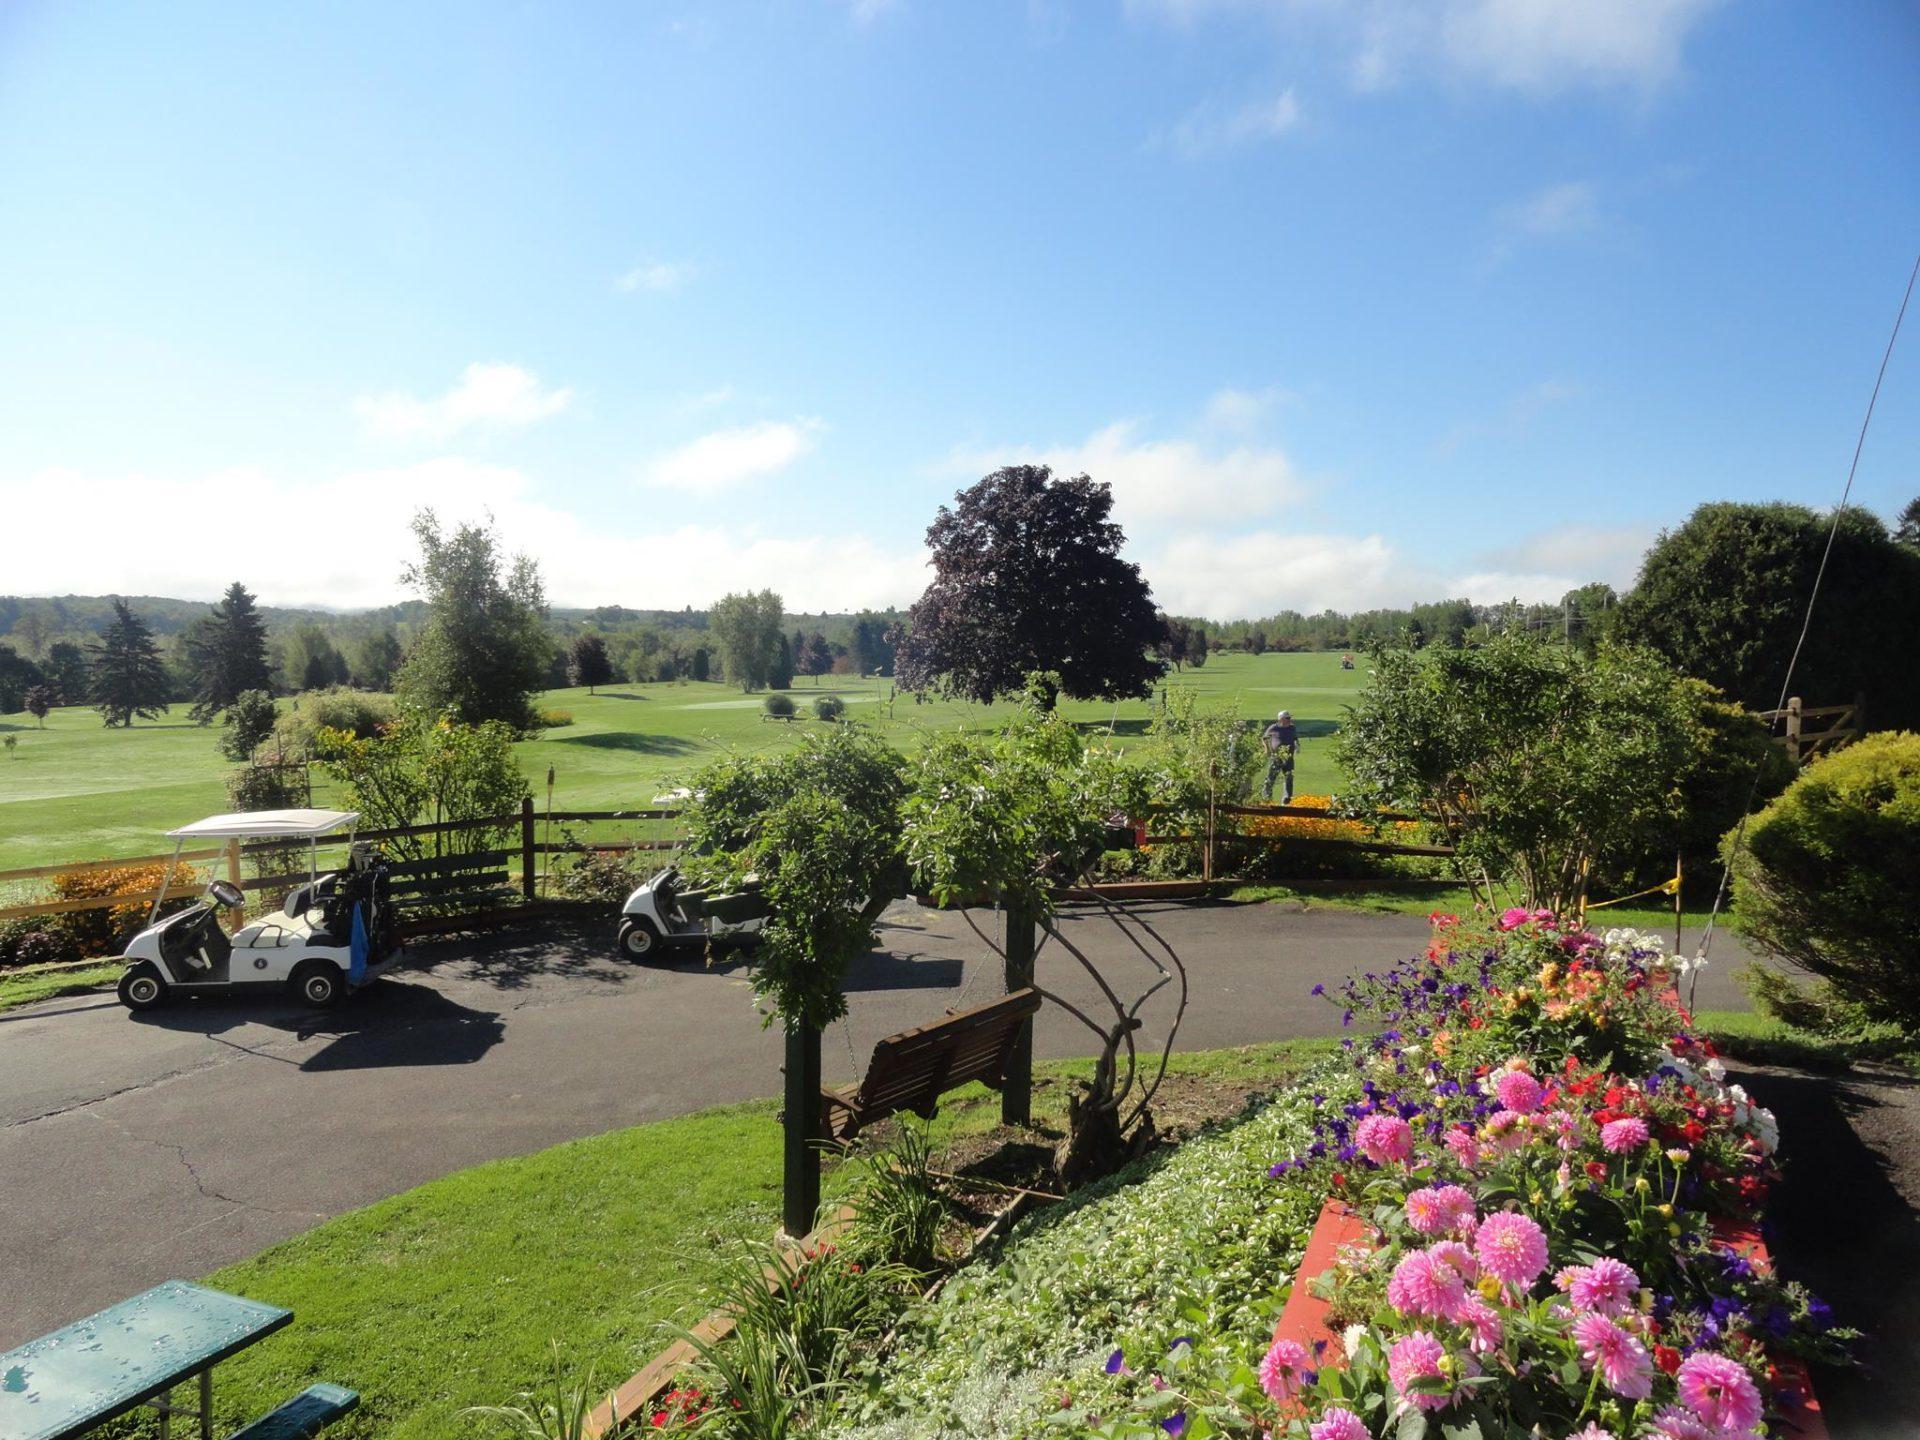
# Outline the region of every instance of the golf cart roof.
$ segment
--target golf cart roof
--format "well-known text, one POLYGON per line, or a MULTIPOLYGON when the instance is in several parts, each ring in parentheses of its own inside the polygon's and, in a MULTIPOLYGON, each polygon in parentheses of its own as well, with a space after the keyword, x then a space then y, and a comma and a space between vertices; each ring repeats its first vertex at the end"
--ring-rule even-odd
POLYGON ((318 809, 285 809, 216 815, 167 832, 169 838, 183 839, 204 838, 255 838, 310 837, 328 834, 354 825, 359 819, 358 813, 318 809))

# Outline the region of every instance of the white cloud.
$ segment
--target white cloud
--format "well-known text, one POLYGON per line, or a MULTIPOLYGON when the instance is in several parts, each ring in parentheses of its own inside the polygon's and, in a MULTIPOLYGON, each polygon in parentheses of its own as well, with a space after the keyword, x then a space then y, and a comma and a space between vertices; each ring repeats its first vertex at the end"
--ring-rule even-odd
POLYGON ((723 493, 747 482, 783 470, 810 451, 822 423, 816 419, 803 419, 792 422, 763 422, 711 432, 654 459, 641 471, 641 479, 648 485, 707 496, 723 493))
MULTIPOLYGON (((760 536, 744 525, 684 526, 667 533, 638 515, 629 531, 618 513, 575 514, 543 499, 534 481, 519 469, 446 456, 414 464, 296 478, 254 468, 185 476, 52 470, 0 483, 0 505, 29 533, 58 533, 76 512, 89 515, 87 587, 98 591, 211 599, 227 576, 210 577, 205 517, 243 502, 251 514, 300 516, 299 564, 262 563, 244 577, 266 603, 352 608, 390 604, 404 596, 398 577, 412 551, 408 523, 416 508, 432 505, 446 524, 492 516, 505 545, 540 561, 551 600, 560 605, 624 604, 637 607, 701 605, 728 588, 771 586, 797 610, 847 610, 904 603, 916 598, 926 583, 925 554, 918 544, 889 545, 859 534, 760 536)), ((76 586, 73 555, 57 546, 26 550, 10 559, 6 583, 19 594, 65 594, 76 586)))
POLYGON ((1591 182, 1577 181, 1550 185, 1502 209, 1498 217, 1505 228, 1532 236, 1551 237, 1587 232, 1595 228, 1600 219, 1599 198, 1596 187, 1591 182))
POLYGON ((573 390, 544 388, 535 374, 517 365, 501 362, 478 362, 468 365, 455 385, 437 399, 421 399, 401 391, 362 397, 354 402, 354 409, 371 432, 390 437, 442 441, 469 429, 514 429, 529 426, 564 411, 573 399, 573 390))
POLYGON ((1435 445, 1435 453, 1444 458, 1474 442, 1521 435, 1544 413, 1583 394, 1581 387, 1557 380, 1545 380, 1528 387, 1509 398, 1492 418, 1464 421, 1451 427, 1435 445))
POLYGON ((615 287, 624 294, 643 290, 659 293, 677 290, 693 277, 694 268, 691 264, 654 259, 642 261, 616 279, 615 287))
POLYGON ((1575 576, 1551 597, 1557 599, 1565 590, 1597 579, 1621 589, 1629 587, 1636 577, 1643 556, 1659 534, 1659 527, 1651 524, 1602 525, 1570 523, 1543 530, 1514 544, 1488 552, 1481 559, 1499 571, 1544 574, 1561 581, 1575 576))
POLYGON ((1540 96, 1574 88, 1656 90, 1680 74, 1686 42, 1692 32, 1723 0, 1129 0, 1128 10, 1186 26, 1220 15, 1267 22, 1289 40, 1322 39, 1335 51, 1357 90, 1389 89, 1416 72, 1540 96))
POLYGON ((1243 144, 1280 138, 1294 130, 1301 121, 1300 105, 1291 86, 1278 95, 1232 108, 1223 107, 1214 101, 1206 101, 1192 109, 1158 140, 1189 158, 1198 158, 1243 144))
POLYGON ((1252 431, 1263 422, 1277 404, 1292 397, 1288 391, 1275 385, 1256 391, 1228 387, 1220 390, 1210 397, 1203 415, 1204 422, 1209 429, 1237 432, 1252 431))
POLYGON ((1305 488, 1288 457, 1277 448, 1243 444, 1224 449, 1207 447, 1191 439, 1156 440, 1143 437, 1138 421, 1120 421, 1099 430, 1078 444, 956 451, 942 469, 948 474, 978 477, 1007 464, 1044 463, 1060 475, 1086 474, 1113 487, 1116 518, 1133 533, 1174 523, 1184 526, 1255 519, 1301 497, 1305 488))
POLYGON ((849 7, 849 14, 854 24, 864 26, 870 24, 895 8, 896 0, 851 0, 849 7))

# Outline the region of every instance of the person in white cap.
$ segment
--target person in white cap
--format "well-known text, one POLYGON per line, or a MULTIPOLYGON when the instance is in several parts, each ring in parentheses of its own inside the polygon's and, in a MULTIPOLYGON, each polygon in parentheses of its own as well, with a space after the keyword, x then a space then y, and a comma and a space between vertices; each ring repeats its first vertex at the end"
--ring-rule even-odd
POLYGON ((1269 757, 1264 786, 1264 797, 1271 802, 1277 776, 1284 779, 1281 804, 1290 803, 1293 795, 1294 764, 1298 746, 1298 735, 1290 711, 1283 709, 1278 712, 1276 720, 1263 731, 1263 742, 1269 757))

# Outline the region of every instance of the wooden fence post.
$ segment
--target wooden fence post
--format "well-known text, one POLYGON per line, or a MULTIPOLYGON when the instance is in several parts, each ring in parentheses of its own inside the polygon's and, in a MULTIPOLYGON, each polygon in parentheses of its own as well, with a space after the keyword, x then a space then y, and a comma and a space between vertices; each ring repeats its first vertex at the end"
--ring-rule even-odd
POLYGON ((524 901, 532 902, 536 896, 535 810, 531 795, 523 797, 521 808, 522 892, 524 901))
POLYGON ((1795 696, 1788 700, 1785 721, 1785 745, 1789 759, 1797 765, 1801 759, 1802 715, 1802 697, 1795 696))
POLYGON ((822 1110, 821 1091, 821 1030, 798 1020, 791 1020, 786 1026, 782 1226, 787 1235, 797 1240, 813 1229, 820 1202, 820 1177, 817 1135, 822 1110))
MULTIPOLYGON (((1001 1111, 1003 1124, 1025 1126, 1031 1123, 1033 1040, 1033 1023, 1030 1017, 1022 1022, 1009 1048, 1003 1074, 1001 1111)), ((1008 993, 1031 986, 1035 980, 1036 926, 1034 916, 1018 904, 1007 904, 1003 911, 1005 963, 1005 988, 1008 993)))

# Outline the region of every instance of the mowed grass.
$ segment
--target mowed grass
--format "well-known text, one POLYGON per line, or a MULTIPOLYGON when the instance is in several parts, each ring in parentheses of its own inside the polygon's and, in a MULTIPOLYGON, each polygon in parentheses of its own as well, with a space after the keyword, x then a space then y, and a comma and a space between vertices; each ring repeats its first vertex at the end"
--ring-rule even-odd
MULTIPOLYGON (((811 725, 810 703, 817 693, 839 695, 850 717, 879 728, 904 750, 913 751, 931 734, 950 728, 989 729, 1013 708, 940 701, 917 706, 909 694, 888 703, 890 681, 827 678, 797 681, 791 693, 803 716, 790 725, 762 720, 761 697, 715 683, 616 685, 591 695, 581 688, 548 692, 540 704, 572 712, 574 722, 519 744, 522 764, 544 808, 548 768, 554 771, 553 803, 559 809, 626 809, 645 806, 723 750, 756 751, 790 746, 811 725)), ((231 767, 218 752, 218 730, 188 724, 182 707, 154 722, 108 731, 92 709, 73 707, 52 711, 43 730, 27 715, 0 717, 0 732, 15 737, 14 749, 0 753, 0 869, 163 851, 165 830, 227 808, 224 781, 231 767)), ((1337 654, 1224 654, 1167 680, 1251 720, 1267 721, 1282 705, 1293 711, 1303 737, 1295 788, 1322 795, 1339 784, 1328 742, 1364 677, 1364 668, 1343 672, 1337 654)), ((1111 704, 1066 702, 1062 713, 1089 727, 1112 728, 1117 745, 1139 745, 1155 708, 1151 699, 1111 704)), ((333 799, 320 781, 315 803, 333 799)))
MULTIPOLYGON (((666 1344, 665 1321, 692 1322, 710 1306, 701 1286, 716 1273, 716 1243, 733 1237, 771 1234, 778 1214, 781 1134, 771 1100, 726 1107, 594 1137, 454 1174, 336 1219, 207 1278, 210 1285, 295 1310, 293 1325, 218 1369, 216 1433, 227 1433, 318 1379, 358 1389, 362 1406, 327 1433, 330 1440, 452 1440, 503 1432, 491 1421, 461 1413, 469 1406, 509 1403, 548 1375, 555 1339, 577 1377, 592 1368, 601 1389, 612 1389, 666 1344)), ((1330 1052, 1332 1041, 1298 1041, 1174 1056, 1169 1073, 1254 1090, 1281 1083, 1309 1058, 1330 1052)), ((946 1099, 932 1129, 935 1142, 990 1130, 998 1122, 998 1095, 975 1084, 946 1099)), ((1036 1066, 1035 1114, 1042 1126, 1057 1126, 1065 1115, 1066 1077, 1090 1074, 1091 1061, 1036 1066)), ((119 1421, 105 1433, 156 1435, 156 1421, 119 1421)), ((843 1192, 851 1177, 844 1165, 826 1176, 825 1194, 843 1192)))

